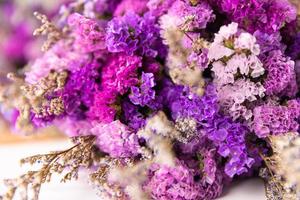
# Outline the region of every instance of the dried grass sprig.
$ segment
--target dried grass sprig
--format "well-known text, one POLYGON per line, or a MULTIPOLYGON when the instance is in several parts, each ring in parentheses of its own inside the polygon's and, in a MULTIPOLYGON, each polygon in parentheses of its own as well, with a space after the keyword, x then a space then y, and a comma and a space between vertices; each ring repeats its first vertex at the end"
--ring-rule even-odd
POLYGON ((15 108, 19 111, 19 116, 16 122, 16 128, 21 130, 25 132, 26 133, 30 133, 33 131, 33 127, 30 121, 30 110, 31 106, 29 100, 24 96, 22 91, 21 88, 25 83, 24 78, 23 76, 19 76, 13 73, 8 73, 7 78, 12 82, 10 82, 6 85, 1 85, 0 88, 0 100, 1 104, 3 107, 8 109, 15 108))
POLYGON ((29 157, 21 160, 21 164, 28 164, 32 165, 34 164, 41 165, 40 170, 29 171, 26 173, 15 179, 11 179, 5 180, 5 184, 8 188, 8 192, 1 198, 4 200, 12 200, 18 190, 21 195, 21 200, 27 200, 29 197, 29 191, 31 191, 33 195, 30 199, 37 200, 38 198, 40 189, 42 185, 47 182, 50 182, 52 174, 64 174, 60 182, 65 182, 74 179, 78 179, 79 168, 90 168, 93 163, 100 158, 96 158, 100 155, 94 152, 94 148, 95 136, 83 136, 81 137, 73 138, 75 145, 68 149, 67 150, 51 152, 48 154, 42 154, 29 157))
POLYGON ((300 172, 299 168, 300 154, 300 138, 297 133, 285 133, 287 134, 276 136, 271 136, 268 138, 268 142, 273 152, 272 156, 268 156, 260 155, 263 159, 268 170, 262 169, 261 172, 261 176, 265 179, 266 183, 266 192, 268 200, 298 200, 300 196, 300 172))
POLYGON ((108 177, 111 170, 116 168, 117 167, 125 167, 132 166, 134 161, 135 160, 125 158, 125 159, 120 160, 107 156, 102 158, 98 165, 97 170, 92 173, 91 173, 89 177, 92 184, 96 189, 96 190, 101 198, 102 199, 108 199, 117 200, 128 199, 126 194, 121 186, 121 185, 114 183, 111 182, 108 177))
POLYGON ((15 108, 19 111, 19 115, 17 119, 16 124, 17 129, 22 131, 25 133, 30 133, 34 131, 33 127, 31 123, 30 114, 34 112, 35 117, 56 116, 63 114, 65 110, 63 102, 62 97, 59 96, 49 99, 45 96, 49 95, 50 96, 54 93, 62 89, 67 81, 68 75, 68 71, 55 72, 57 71, 50 71, 50 73, 45 77, 39 80, 37 83, 31 84, 25 82, 24 77, 20 77, 13 73, 9 73, 7 76, 11 81, 10 85, 0 86, 0 102, 7 108, 15 108))
POLYGON ((46 94, 51 94, 63 88, 67 80, 68 75, 67 71, 58 72, 54 71, 51 71, 48 76, 44 77, 35 84, 27 84, 25 83, 20 87, 23 94, 28 100, 33 112, 38 116, 43 117, 49 115, 61 115, 64 111, 64 107, 62 98, 60 97, 49 99, 45 98, 46 94))
POLYGON ((46 51, 53 45, 62 38, 63 34, 63 31, 56 27, 53 23, 48 20, 47 16, 37 12, 34 12, 34 16, 42 23, 42 25, 34 31, 33 35, 35 36, 40 35, 47 35, 47 39, 44 43, 42 47, 42 51, 46 51))

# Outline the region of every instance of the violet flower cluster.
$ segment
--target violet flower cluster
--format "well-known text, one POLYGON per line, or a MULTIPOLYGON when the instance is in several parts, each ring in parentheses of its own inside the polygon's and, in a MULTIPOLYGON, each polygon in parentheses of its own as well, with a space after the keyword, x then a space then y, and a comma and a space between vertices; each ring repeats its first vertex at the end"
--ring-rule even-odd
MULTIPOLYGON (((30 68, 25 74, 25 81, 22 90, 26 100, 26 109, 19 106, 19 121, 27 116, 35 127, 53 124, 59 127, 70 137, 91 135, 95 137, 95 149, 108 157, 119 160, 124 168, 134 174, 127 180, 117 181, 108 174, 107 185, 119 186, 125 200, 138 198, 161 200, 208 200, 218 198, 222 193, 223 187, 235 179, 253 174, 262 166, 260 155, 268 150, 268 145, 255 144, 255 141, 267 141, 269 136, 280 135, 298 131, 300 119, 300 104, 298 86, 300 78, 300 65, 294 65, 300 57, 298 33, 288 41, 284 40, 292 26, 296 26, 296 8, 286 0, 153 0, 86 0, 63 5, 56 26, 62 31, 59 39, 42 55, 31 62, 30 68), (124 164, 130 159, 129 165, 124 164)), ((109 193, 111 199, 119 199, 113 197, 105 186, 100 192, 109 193)))

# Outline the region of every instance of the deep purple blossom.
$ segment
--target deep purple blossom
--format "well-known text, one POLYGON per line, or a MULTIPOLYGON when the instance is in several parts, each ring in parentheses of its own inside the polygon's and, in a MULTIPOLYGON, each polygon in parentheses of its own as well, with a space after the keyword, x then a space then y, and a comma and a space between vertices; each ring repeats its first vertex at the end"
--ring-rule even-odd
POLYGON ((137 131, 142 127, 146 124, 143 114, 138 111, 138 107, 134 105, 130 102, 128 101, 124 101, 122 104, 122 109, 124 113, 124 120, 128 126, 137 131))
POLYGON ((225 172, 228 176, 232 177, 235 175, 240 175, 248 171, 248 168, 252 168, 251 167, 255 160, 249 157, 248 158, 246 143, 246 135, 248 131, 246 127, 239 123, 234 122, 230 119, 226 117, 218 115, 212 122, 211 121, 205 129, 207 133, 208 138, 218 147, 218 152, 222 157, 229 158, 225 165, 225 172))
POLYGON ((141 81, 142 81, 141 85, 139 87, 135 86, 131 87, 131 93, 129 96, 130 99, 133 104, 143 106, 147 105, 149 103, 155 99, 155 91, 153 88, 155 85, 154 75, 151 73, 142 73, 141 81))
POLYGON ((262 32, 258 30, 259 31, 255 31, 253 35, 255 36, 258 44, 259 44, 260 48, 260 53, 263 54, 267 53, 274 50, 279 50, 284 51, 286 47, 283 43, 281 43, 282 38, 279 32, 277 32, 270 34, 262 32))
POLYGON ((160 43, 159 30, 155 22, 155 18, 149 13, 147 13, 142 17, 141 17, 134 13, 130 12, 122 17, 115 17, 109 22, 107 27, 106 42, 107 47, 110 52, 123 52, 129 55, 133 55, 134 53, 151 57, 156 57, 158 52, 157 45, 161 44, 160 43))
POLYGON ((258 30, 267 33, 273 33, 278 31, 287 23, 292 21, 296 19, 296 8, 287 0, 272 0, 268 1, 262 0, 211 0, 212 4, 219 6, 220 11, 226 14, 230 20, 239 23, 240 26, 244 28, 248 31, 252 33, 258 30))
POLYGON ((196 121, 201 122, 206 121, 213 118, 216 113, 218 112, 218 108, 216 92, 215 88, 211 85, 206 86, 205 94, 201 97, 197 95, 192 93, 189 89, 183 86, 178 85, 174 85, 170 82, 167 82, 165 87, 163 88, 161 93, 165 106, 169 108, 171 112, 172 118, 175 120, 180 117, 185 118, 194 118, 196 121))
POLYGON ((99 70, 100 66, 101 65, 94 61, 89 63, 88 63, 77 70, 71 73, 68 78, 67 82, 62 93, 62 97, 64 102, 65 111, 67 115, 76 119, 85 119, 85 114, 93 104, 94 94, 98 90, 99 84, 97 81, 100 75, 99 70))

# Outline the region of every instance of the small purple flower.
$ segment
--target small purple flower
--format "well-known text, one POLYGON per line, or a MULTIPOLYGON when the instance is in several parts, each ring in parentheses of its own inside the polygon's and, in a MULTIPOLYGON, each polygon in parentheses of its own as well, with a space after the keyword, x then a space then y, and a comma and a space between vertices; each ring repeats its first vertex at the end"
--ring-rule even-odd
MULTIPOLYGON (((291 84, 294 84, 292 83, 290 82, 296 82, 295 76, 295 72, 294 68, 295 66, 295 62, 288 57, 284 55, 281 51, 278 50, 269 52, 268 56, 263 60, 264 66, 268 72, 266 80, 264 82, 264 87, 266 90, 266 94, 271 95, 278 95, 285 94, 285 89, 291 84)), ((294 91, 289 91, 289 92, 293 97, 297 92, 298 88, 297 87, 293 87, 294 91)))
POLYGON ((124 120, 128 126, 137 131, 142 127, 145 125, 145 120, 143 114, 141 114, 138 110, 138 106, 133 105, 133 104, 128 101, 124 101, 122 104, 122 109, 124 113, 124 120))
POLYGON ((288 132, 297 131, 299 126, 297 120, 300 115, 300 105, 298 101, 294 100, 288 102, 288 106, 265 105, 254 108, 254 118, 252 127, 256 135, 261 138, 267 137, 269 135, 274 135, 283 134, 288 132))
POLYGON ((111 20, 108 24, 107 29, 106 40, 106 44, 110 52, 123 52, 129 55, 138 54, 147 56, 152 57, 156 57, 159 50, 155 47, 160 44, 162 45, 159 35, 159 30, 156 24, 155 19, 150 13, 146 13, 143 17, 141 17, 134 13, 130 12, 122 17, 116 17, 111 20))
POLYGON ((199 199, 203 195, 200 184, 199 184, 194 181, 192 172, 185 166, 181 164, 175 167, 161 166, 155 164, 151 167, 149 175, 149 179, 144 187, 147 192, 148 189, 151 193, 152 198, 157 199, 164 199, 185 200, 190 200, 199 199))
POLYGON ((149 103, 155 99, 155 92, 153 88, 155 85, 154 75, 151 73, 144 73, 143 71, 142 76, 142 83, 139 88, 135 86, 131 87, 131 93, 129 96, 130 99, 133 104, 143 106, 147 105, 149 103))
POLYGON ((285 24, 290 22, 296 19, 296 8, 287 0, 274 0, 270 1, 258 0, 252 1, 254 0, 211 0, 212 5, 218 5, 220 11, 224 13, 228 16, 230 20, 239 23, 239 25, 248 31, 252 33, 258 30, 267 33, 273 33, 279 31, 285 24))
POLYGON ((122 0, 118 5, 116 8, 115 13, 114 11, 114 16, 122 16, 129 12, 133 12, 137 14, 142 14, 146 12, 147 10, 147 4, 148 0, 138 0, 140 1, 132 0, 122 0))
POLYGON ((74 32, 75 39, 74 44, 74 46, 80 50, 84 50, 84 53, 92 52, 97 50, 101 50, 106 48, 105 43, 105 33, 104 28, 100 26, 95 19, 90 19, 83 16, 77 13, 73 13, 75 14, 70 15, 68 19, 68 24, 74 32))
POLYGON ((248 168, 252 168, 251 167, 255 160, 249 157, 248 158, 248 153, 246 145, 246 140, 247 128, 240 123, 232 122, 232 120, 226 117, 219 115, 212 121, 208 123, 205 129, 207 133, 208 138, 216 145, 218 149, 218 153, 223 157, 228 158, 228 160, 225 165, 225 172, 229 177, 233 177, 235 175, 240 175, 248 171, 248 168))
POLYGON ((147 4, 148 7, 150 11, 154 16, 159 17, 167 12, 168 10, 174 2, 174 0, 149 0, 147 4))
POLYGON ((201 97, 193 93, 186 87, 178 85, 174 85, 168 81, 162 90, 160 94, 164 102, 165 106, 169 108, 171 112, 172 117, 175 121, 178 118, 193 118, 197 121, 201 123, 201 122, 206 121, 213 118, 218 111, 218 107, 216 91, 213 85, 209 85, 206 87, 205 94, 201 97))
POLYGON ((91 133, 96 136, 97 136, 97 140, 96 143, 99 148, 113 157, 122 157, 120 158, 128 157, 132 157, 138 154, 138 149, 139 147, 137 135, 130 130, 127 126, 123 124, 119 121, 113 121, 113 122, 106 124, 95 124, 93 128, 91 129, 91 133))

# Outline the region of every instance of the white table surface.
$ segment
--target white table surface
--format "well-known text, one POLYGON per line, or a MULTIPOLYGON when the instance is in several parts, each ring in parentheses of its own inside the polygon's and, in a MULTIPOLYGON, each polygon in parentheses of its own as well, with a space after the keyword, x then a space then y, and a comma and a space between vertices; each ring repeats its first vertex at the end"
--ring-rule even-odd
MULTIPOLYGON (((8 178, 15 177, 22 172, 26 171, 26 168, 21 168, 19 164, 19 159, 36 154, 42 153, 46 153, 52 150, 62 150, 71 145, 66 141, 59 141, 57 142, 45 142, 21 144, 0 145, 0 181, 4 178, 8 178)), ((40 196, 40 200, 100 200, 95 191, 88 185, 84 174, 81 174, 80 181, 76 181, 62 184, 59 183, 59 179, 53 180, 50 184, 44 185, 41 190, 40 196)), ((264 193, 264 186, 262 181, 258 179, 249 179, 251 180, 242 181, 234 184, 227 190, 223 196, 217 200, 266 200, 264 193)), ((3 184, 0 184, 0 193, 3 193, 3 184)), ((15 199, 17 200, 20 198, 16 197, 15 199)))

